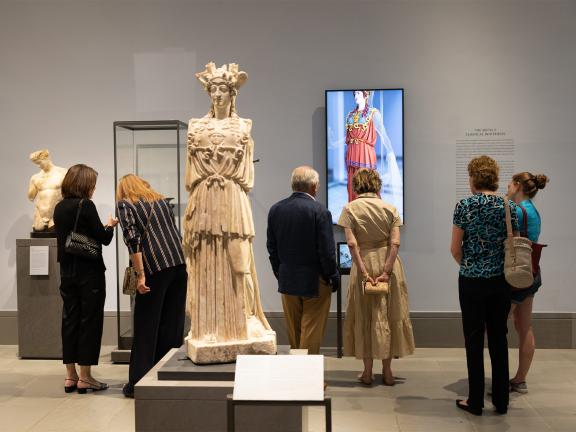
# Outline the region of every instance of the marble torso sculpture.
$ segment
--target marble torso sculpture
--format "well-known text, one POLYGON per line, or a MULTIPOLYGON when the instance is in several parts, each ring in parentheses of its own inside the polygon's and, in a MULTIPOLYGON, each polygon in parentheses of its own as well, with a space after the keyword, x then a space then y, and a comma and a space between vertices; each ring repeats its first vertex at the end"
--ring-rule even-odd
POLYGON ((239 72, 236 63, 218 68, 210 62, 203 72, 196 74, 210 96, 212 103, 211 110, 204 118, 189 120, 186 183, 189 196, 185 217, 183 242, 188 272, 188 288, 187 309, 191 322, 190 334, 186 337, 188 356, 197 364, 235 361, 237 354, 274 354, 276 350, 276 336, 265 317, 261 305, 252 244, 255 233, 248 193, 254 184, 253 143, 251 135, 252 120, 240 118, 236 113, 235 102, 237 91, 247 78, 246 72, 239 72))
POLYGON ((30 160, 40 167, 41 171, 33 175, 30 179, 28 191, 28 198, 35 203, 35 209, 33 225, 33 231, 37 232, 53 230, 54 225, 53 214, 55 205, 62 199, 61 190, 62 182, 67 171, 67 169, 55 166, 51 161, 48 150, 40 150, 30 154, 30 160))

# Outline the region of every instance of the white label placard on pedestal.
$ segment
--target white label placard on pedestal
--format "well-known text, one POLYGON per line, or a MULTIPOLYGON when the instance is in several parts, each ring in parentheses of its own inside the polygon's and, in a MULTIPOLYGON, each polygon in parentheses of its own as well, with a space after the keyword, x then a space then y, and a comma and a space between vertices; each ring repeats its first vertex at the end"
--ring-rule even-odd
POLYGON ((29 275, 49 275, 49 246, 30 246, 30 264, 29 275))
POLYGON ((237 359, 233 397, 234 400, 320 401, 324 400, 324 355, 306 355, 302 356, 282 355, 240 355, 237 359))

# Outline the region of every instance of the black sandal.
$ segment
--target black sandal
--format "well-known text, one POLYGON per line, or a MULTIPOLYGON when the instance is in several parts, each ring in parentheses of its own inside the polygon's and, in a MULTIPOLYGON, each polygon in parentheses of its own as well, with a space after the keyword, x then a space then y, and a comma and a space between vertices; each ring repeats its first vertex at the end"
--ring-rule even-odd
POLYGON ((72 379, 66 378, 65 381, 66 384, 66 381, 71 381, 75 383, 71 386, 64 386, 65 393, 71 393, 75 391, 76 391, 77 387, 78 379, 72 379))
POLYGON ((463 400, 460 399, 456 400, 456 406, 461 409, 473 415, 477 416, 481 416, 482 414, 482 408, 474 408, 468 405, 467 404, 467 400, 463 400), (464 402, 466 403, 466 405, 461 403, 464 402))
POLYGON ((101 391, 108 389, 108 384, 101 382, 97 382, 97 384, 92 383, 87 381, 80 380, 78 381, 87 384, 89 384, 89 387, 77 387, 77 392, 80 394, 86 394, 88 389, 94 392, 101 391))

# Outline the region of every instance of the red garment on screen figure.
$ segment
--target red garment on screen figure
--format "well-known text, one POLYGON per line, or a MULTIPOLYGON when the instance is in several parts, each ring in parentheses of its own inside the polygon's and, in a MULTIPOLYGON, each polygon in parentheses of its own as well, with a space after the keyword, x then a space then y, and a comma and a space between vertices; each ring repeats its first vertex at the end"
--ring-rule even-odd
MULTIPOLYGON (((347 169, 348 181, 347 187, 348 189, 348 202, 352 201, 358 196, 353 192, 352 179, 355 173, 361 168, 377 169, 377 160, 375 146, 377 139, 377 133, 373 123, 373 118, 374 109, 371 109, 367 117, 364 122, 352 121, 347 119, 346 130, 346 141, 347 147, 345 160, 347 169)), ((349 113, 349 118, 353 113, 349 113)))

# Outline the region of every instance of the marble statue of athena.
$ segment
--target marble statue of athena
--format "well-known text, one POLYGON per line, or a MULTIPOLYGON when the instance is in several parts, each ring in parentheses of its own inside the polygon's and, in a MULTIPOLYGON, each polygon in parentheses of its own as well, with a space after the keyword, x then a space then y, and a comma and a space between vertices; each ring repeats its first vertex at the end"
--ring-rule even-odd
POLYGON ((265 317, 261 304, 252 244, 255 234, 251 207, 248 195, 254 184, 253 141, 251 134, 252 121, 239 117, 236 111, 236 98, 238 90, 247 79, 247 73, 238 70, 238 65, 230 64, 217 68, 214 63, 208 63, 205 71, 195 74, 211 98, 211 108, 206 116, 188 121, 186 184, 189 198, 185 214, 183 242, 188 273, 187 312, 191 321, 191 328, 186 340, 188 356, 197 364, 233 362, 238 354, 276 354, 276 336, 265 317))

